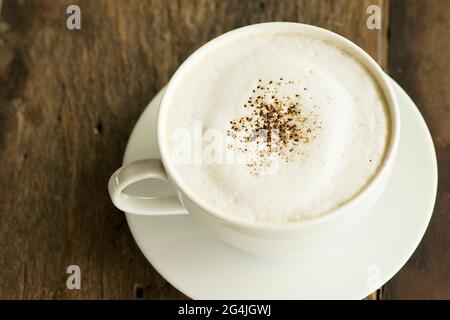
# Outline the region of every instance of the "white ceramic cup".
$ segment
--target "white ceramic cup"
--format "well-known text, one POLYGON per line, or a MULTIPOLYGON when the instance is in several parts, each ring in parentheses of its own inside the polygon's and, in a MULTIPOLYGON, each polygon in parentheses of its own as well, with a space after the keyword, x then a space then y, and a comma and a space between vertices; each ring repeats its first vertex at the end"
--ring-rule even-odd
POLYGON ((221 240, 235 247, 271 258, 287 258, 298 257, 313 251, 329 247, 354 227, 375 203, 383 191, 389 179, 397 151, 400 131, 400 121, 397 101, 387 77, 375 61, 359 47, 345 38, 325 29, 303 24, 295 23, 274 22, 253 25, 237 29, 215 38, 194 52, 179 68, 170 81, 162 99, 158 115, 157 128, 158 141, 161 159, 151 159, 136 161, 119 168, 111 177, 108 185, 110 196, 115 206, 129 214, 154 215, 191 214, 203 222, 221 240), (185 72, 193 66, 212 50, 231 40, 268 31, 297 32, 326 40, 345 50, 364 65, 378 83, 390 112, 391 132, 386 155, 379 171, 366 188, 354 198, 326 215, 310 219, 287 223, 269 223, 244 221, 215 209, 212 204, 204 201, 186 187, 169 158, 165 126, 162 120, 170 107, 166 102, 176 89, 185 72), (161 197, 140 197, 126 194, 123 190, 132 184, 143 179, 167 180, 174 188, 177 196, 161 197))

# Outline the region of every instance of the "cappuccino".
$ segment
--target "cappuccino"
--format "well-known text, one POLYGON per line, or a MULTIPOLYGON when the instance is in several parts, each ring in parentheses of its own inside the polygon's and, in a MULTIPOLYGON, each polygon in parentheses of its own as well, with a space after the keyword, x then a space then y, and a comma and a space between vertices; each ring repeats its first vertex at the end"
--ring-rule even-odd
POLYGON ((390 120, 384 97, 375 80, 363 65, 344 50, 323 40, 301 34, 287 33, 262 33, 229 41, 200 57, 184 74, 168 101, 170 109, 162 120, 167 131, 167 142, 175 170, 184 185, 203 202, 212 204, 217 211, 240 219, 273 223, 292 222, 324 215, 355 197, 368 185, 383 163, 390 137, 390 120))

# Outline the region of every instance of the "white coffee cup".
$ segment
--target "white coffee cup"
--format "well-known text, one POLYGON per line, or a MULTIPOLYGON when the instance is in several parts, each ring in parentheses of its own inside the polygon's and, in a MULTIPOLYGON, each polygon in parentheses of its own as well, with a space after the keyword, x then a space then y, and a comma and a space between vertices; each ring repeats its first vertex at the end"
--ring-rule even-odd
POLYGON ((253 25, 237 29, 215 38, 194 52, 179 68, 170 81, 162 99, 157 122, 157 135, 161 159, 151 159, 135 161, 120 168, 111 176, 108 187, 111 198, 116 207, 130 214, 151 215, 191 214, 203 222, 220 240, 245 251, 272 258, 286 258, 297 257, 330 246, 355 226, 373 206, 385 188, 391 173, 398 146, 400 130, 400 121, 397 101, 387 77, 375 61, 359 47, 345 38, 325 29, 303 24, 295 23, 274 22, 253 25), (295 31, 329 41, 346 51, 363 64, 378 84, 384 96, 387 107, 390 113, 391 130, 385 159, 376 175, 361 193, 349 201, 323 216, 306 220, 286 223, 266 223, 242 220, 215 210, 210 203, 205 203, 183 184, 174 166, 169 160, 169 153, 164 125, 161 121, 162 116, 170 106, 166 102, 176 89, 176 85, 186 71, 191 68, 197 56, 210 51, 230 40, 265 31, 295 31), (124 190, 132 184, 145 179, 167 180, 175 189, 177 196, 152 197, 139 197, 126 194, 124 190))

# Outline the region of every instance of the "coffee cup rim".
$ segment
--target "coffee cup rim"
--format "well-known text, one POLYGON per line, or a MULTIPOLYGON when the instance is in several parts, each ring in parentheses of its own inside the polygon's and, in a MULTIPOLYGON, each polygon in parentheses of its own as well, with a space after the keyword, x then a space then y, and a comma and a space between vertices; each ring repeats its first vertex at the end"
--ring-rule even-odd
POLYGON ((392 87, 388 81, 387 76, 374 59, 360 47, 348 39, 332 31, 319 27, 306 24, 290 22, 267 22, 247 26, 232 30, 211 40, 199 48, 184 61, 174 74, 168 84, 161 101, 157 119, 157 138, 163 164, 170 179, 181 192, 207 213, 227 223, 254 230, 269 230, 273 231, 299 228, 323 223, 338 219, 344 215, 353 211, 363 202, 368 200, 376 186, 389 177, 389 169, 393 164, 398 147, 400 132, 400 119, 398 103, 392 87), (165 131, 165 126, 161 124, 168 119, 164 118, 169 108, 168 99, 177 87, 187 69, 205 54, 219 45, 231 40, 256 33, 260 33, 265 31, 274 32, 297 32, 327 40, 343 49, 363 64, 376 81, 384 97, 386 105, 390 113, 390 137, 388 146, 383 160, 375 174, 363 189, 352 198, 323 214, 319 216, 297 221, 276 223, 247 220, 235 217, 222 212, 204 201, 190 190, 184 183, 170 159, 165 131))

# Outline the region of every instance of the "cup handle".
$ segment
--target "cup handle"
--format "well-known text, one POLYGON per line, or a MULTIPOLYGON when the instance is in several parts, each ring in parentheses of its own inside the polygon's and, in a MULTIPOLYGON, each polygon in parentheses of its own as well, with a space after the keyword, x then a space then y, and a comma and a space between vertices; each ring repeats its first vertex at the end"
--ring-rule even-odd
POLYGON ((145 179, 154 179, 168 181, 167 175, 160 159, 146 159, 132 162, 122 167, 115 171, 109 180, 108 187, 109 192, 112 202, 117 208, 130 214, 145 215, 164 215, 187 214, 187 211, 176 196, 135 196, 124 193, 124 189, 132 184, 145 179))

